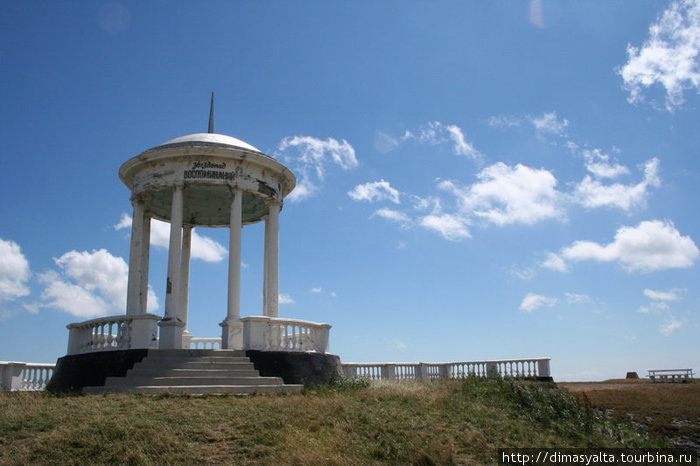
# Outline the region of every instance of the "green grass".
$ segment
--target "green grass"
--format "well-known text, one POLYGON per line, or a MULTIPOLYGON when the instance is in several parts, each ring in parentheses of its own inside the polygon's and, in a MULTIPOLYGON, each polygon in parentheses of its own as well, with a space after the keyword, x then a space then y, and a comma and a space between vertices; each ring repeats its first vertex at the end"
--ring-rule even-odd
POLYGON ((0 464, 54 463, 227 463, 340 464, 393 463, 434 464, 495 462, 498 447, 648 447, 661 445, 621 423, 607 419, 589 406, 582 405, 570 394, 552 384, 506 380, 469 379, 464 381, 369 383, 340 381, 295 395, 279 396, 86 396, 56 396, 45 393, 0 394, 0 464))

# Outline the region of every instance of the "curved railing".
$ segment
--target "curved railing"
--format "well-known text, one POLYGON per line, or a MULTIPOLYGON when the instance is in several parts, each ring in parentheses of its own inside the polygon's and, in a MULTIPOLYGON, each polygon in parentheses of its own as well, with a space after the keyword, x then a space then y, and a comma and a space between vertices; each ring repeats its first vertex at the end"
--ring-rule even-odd
POLYGON ((251 316, 240 319, 243 324, 243 347, 247 350, 284 351, 313 352, 324 353, 328 351, 329 332, 332 325, 292 319, 287 319, 258 316, 251 316))
POLYGON ((530 359, 523 359, 442 363, 343 363, 342 366, 345 377, 352 378, 363 378, 371 380, 438 379, 463 378, 472 376, 479 377, 508 377, 547 378, 551 377, 550 368, 550 358, 534 358, 530 359))
POLYGON ((69 336, 68 354, 76 354, 89 352, 141 348, 157 348, 158 331, 157 324, 161 317, 149 314, 141 315, 123 315, 102 317, 79 323, 68 324, 69 336))
POLYGON ((194 337, 189 340, 187 348, 192 349, 221 349, 221 338, 198 338, 194 337))
POLYGON ((53 374, 55 364, 12 362, 0 362, 0 391, 36 391, 45 389, 53 374))

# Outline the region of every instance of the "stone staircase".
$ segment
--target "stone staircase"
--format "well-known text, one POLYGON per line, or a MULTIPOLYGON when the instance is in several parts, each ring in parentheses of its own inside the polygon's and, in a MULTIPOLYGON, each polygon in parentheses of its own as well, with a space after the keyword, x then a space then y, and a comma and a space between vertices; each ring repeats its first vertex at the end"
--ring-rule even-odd
POLYGON ((122 377, 107 377, 104 386, 84 387, 83 393, 95 394, 114 393, 130 393, 151 394, 166 393, 189 394, 220 394, 287 393, 299 392, 303 385, 285 384, 280 377, 262 377, 242 351, 226 350, 149 350, 147 355, 142 361, 137 363, 122 377))

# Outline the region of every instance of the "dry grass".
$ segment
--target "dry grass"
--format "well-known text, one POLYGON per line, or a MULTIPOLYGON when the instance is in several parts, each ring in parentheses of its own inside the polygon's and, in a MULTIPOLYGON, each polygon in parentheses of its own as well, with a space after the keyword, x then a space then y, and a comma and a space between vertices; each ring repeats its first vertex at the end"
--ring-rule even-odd
POLYGON ((54 463, 59 464, 115 463, 353 464, 382 463, 421 464, 472 464, 495 461, 497 448, 538 446, 543 447, 632 447, 660 445, 624 425, 610 421, 576 402, 572 396, 550 384, 474 379, 465 381, 385 383, 365 387, 341 384, 284 396, 74 396, 60 397, 42 393, 0 394, 0 464, 54 463))
POLYGON ((558 385, 572 392, 591 405, 606 411, 610 415, 630 423, 638 428, 648 432, 651 436, 666 439, 675 445, 694 448, 700 455, 700 384, 698 380, 693 383, 674 384, 670 383, 651 383, 646 379, 629 380, 621 379, 601 382, 563 383, 558 385))

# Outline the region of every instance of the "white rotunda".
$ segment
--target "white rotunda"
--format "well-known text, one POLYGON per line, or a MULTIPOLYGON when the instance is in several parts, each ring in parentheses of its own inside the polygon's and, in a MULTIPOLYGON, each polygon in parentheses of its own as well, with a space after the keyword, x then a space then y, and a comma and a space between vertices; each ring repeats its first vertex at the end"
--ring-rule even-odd
POLYGON ((183 331, 187 326, 190 248, 192 228, 198 226, 230 228, 227 313, 222 323, 222 349, 242 349, 243 337, 240 309, 241 229, 245 225, 265 220, 263 316, 278 318, 278 250, 279 216, 284 197, 292 191, 296 182, 294 174, 284 165, 247 143, 235 138, 210 132, 193 134, 173 139, 140 154, 124 163, 119 170, 120 177, 132 193, 133 215, 127 302, 127 315, 145 315, 148 290, 148 278, 150 219, 154 218, 171 223, 165 309, 165 317, 159 322, 160 330, 159 349, 179 348, 183 347, 183 331))

